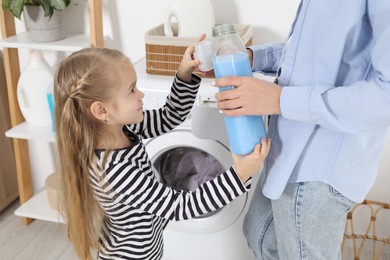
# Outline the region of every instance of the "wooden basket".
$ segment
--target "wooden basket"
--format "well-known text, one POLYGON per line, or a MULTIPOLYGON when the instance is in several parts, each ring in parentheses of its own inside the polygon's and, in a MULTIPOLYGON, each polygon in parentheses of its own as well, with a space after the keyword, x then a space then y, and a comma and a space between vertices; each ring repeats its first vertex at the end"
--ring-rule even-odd
POLYGON ((342 245, 342 254, 344 260, 345 243, 352 241, 353 247, 353 260, 366 259, 380 260, 385 248, 390 248, 390 233, 380 236, 378 232, 377 220, 379 219, 388 223, 390 214, 390 204, 376 201, 364 200, 363 202, 355 205, 348 214, 346 224, 343 242, 342 245), (364 216, 366 219, 364 228, 365 232, 358 232, 354 224, 354 216, 357 220, 364 216), (371 257, 363 255, 364 248, 371 247, 371 257), (357 213, 357 209, 364 209, 366 212, 357 213))
POLYGON ((45 187, 50 208, 52 208, 54 210, 58 210, 59 208, 58 194, 59 190, 60 173, 56 172, 51 174, 45 179, 45 187))
MULTIPOLYGON (((196 42, 196 38, 192 38, 170 37, 164 36, 164 26, 161 24, 145 33, 146 64, 146 72, 150 74, 163 75, 175 75, 175 74, 182 59, 183 54, 188 46, 196 42)), ((236 30, 244 43, 247 46, 252 44, 252 27, 249 25, 235 25, 236 30)))

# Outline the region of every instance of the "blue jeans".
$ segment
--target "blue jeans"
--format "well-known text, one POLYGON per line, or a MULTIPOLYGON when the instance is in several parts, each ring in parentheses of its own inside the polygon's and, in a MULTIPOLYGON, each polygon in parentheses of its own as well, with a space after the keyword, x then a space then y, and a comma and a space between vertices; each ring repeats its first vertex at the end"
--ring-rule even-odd
POLYGON ((244 221, 244 231, 249 247, 254 251, 257 260, 268 260, 272 259, 291 260, 303 259, 314 260, 318 259, 331 260, 341 259, 340 249, 340 245, 342 241, 346 220, 346 215, 355 203, 343 196, 327 184, 319 182, 302 182, 300 183, 288 183, 281 197, 276 200, 271 200, 263 195, 260 183, 256 187, 250 206, 244 221))

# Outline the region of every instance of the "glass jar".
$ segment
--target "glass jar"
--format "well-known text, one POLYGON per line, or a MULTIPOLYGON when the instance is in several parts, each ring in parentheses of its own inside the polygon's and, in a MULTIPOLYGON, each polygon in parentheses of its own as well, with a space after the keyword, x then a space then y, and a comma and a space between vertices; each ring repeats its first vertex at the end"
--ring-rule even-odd
MULTIPOLYGON (((216 78, 220 78, 228 76, 242 76, 253 77, 252 71, 249 59, 244 45, 235 29, 233 24, 222 24, 212 28, 213 36, 212 42, 213 50, 213 67, 216 78)), ((261 138, 265 138, 266 134, 262 116, 246 115, 234 117, 225 116, 224 119, 227 130, 231 152, 235 154, 245 155, 252 152, 256 144, 260 143, 261 138)), ((220 87, 218 91, 225 91, 234 89, 234 86, 228 86, 224 87, 220 87)))

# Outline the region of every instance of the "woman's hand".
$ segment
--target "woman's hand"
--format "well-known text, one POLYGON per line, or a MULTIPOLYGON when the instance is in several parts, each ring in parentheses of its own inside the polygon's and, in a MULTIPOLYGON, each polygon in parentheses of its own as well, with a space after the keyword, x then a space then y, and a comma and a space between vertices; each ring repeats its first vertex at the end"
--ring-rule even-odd
MULTIPOLYGON (((193 54, 195 50, 195 49, 194 45, 190 45, 186 50, 184 54, 181 62, 178 69, 177 73, 177 77, 181 80, 185 82, 190 83, 191 81, 191 75, 194 70, 200 63, 200 61, 196 59, 193 59, 193 54)), ((203 34, 198 38, 197 42, 199 42, 205 39, 206 36, 207 35, 203 34)))
POLYGON ((237 87, 232 90, 227 90, 222 92, 216 93, 217 105, 224 115, 229 116, 252 115, 268 115, 279 114, 281 113, 280 106, 280 97, 282 88, 276 84, 268 81, 259 79, 252 77, 224 77, 216 80, 213 85, 217 87, 233 86, 237 87))
POLYGON ((250 177, 259 172, 263 165, 265 159, 269 152, 271 144, 271 140, 269 139, 262 138, 261 143, 256 145, 253 152, 245 156, 237 155, 232 155, 235 170, 243 183, 247 181, 249 177, 250 177))

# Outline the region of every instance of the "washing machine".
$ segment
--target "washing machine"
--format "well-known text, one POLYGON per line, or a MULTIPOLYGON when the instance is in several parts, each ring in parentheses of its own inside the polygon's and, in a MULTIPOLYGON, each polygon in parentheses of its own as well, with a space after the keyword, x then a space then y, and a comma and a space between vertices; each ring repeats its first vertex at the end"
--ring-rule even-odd
MULTIPOLYGON (((212 79, 203 79, 194 107, 188 119, 181 125, 172 131, 156 138, 144 140, 145 146, 154 168, 159 172, 163 182, 167 185, 180 189, 191 189, 194 183, 199 183, 214 177, 213 174, 226 170, 232 165, 232 161, 228 146, 227 137, 222 115, 218 113, 214 97, 216 90, 211 84, 212 79), (165 181, 163 175, 175 174, 180 176, 170 176, 165 181), (208 176, 199 178, 200 173, 208 176)), ((164 232, 164 253, 163 260, 255 260, 254 256, 248 247, 242 231, 243 220, 248 208, 253 189, 242 195, 221 209, 193 219, 178 222, 170 221, 164 232)), ((138 88, 145 93, 144 102, 144 109, 151 109, 161 107, 165 102, 166 97, 169 93, 173 78, 172 76, 166 76, 150 75, 145 72, 145 60, 143 59, 135 63, 135 67, 138 79, 137 84, 138 88)), ((254 185, 257 180, 253 180, 254 185)))

